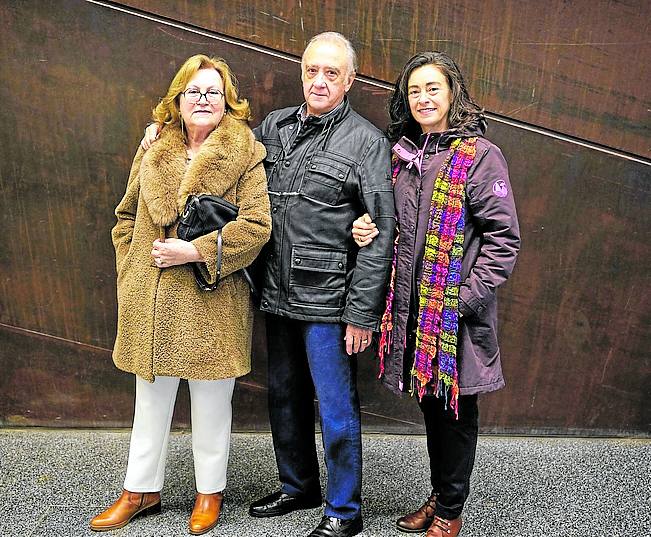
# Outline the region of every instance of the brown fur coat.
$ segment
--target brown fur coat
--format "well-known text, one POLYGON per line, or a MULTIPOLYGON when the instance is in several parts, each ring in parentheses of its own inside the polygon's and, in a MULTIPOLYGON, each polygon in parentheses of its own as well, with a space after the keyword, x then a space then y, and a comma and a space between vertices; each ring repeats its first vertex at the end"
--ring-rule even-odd
MULTIPOLYGON (((157 376, 174 376, 189 379, 218 379, 242 376, 249 373, 253 314, 248 286, 239 270, 252 262, 270 236, 271 223, 265 173, 262 163, 266 150, 254 137, 247 124, 226 114, 216 129, 212 132, 190 164, 186 166, 186 150, 180 129, 166 126, 157 142, 145 153, 139 148, 133 163, 125 195, 116 209, 117 223, 111 232, 116 253, 118 308, 118 328, 113 354, 116 367, 151 381, 157 376), (213 194, 239 206, 239 217, 223 228, 223 251, 221 281, 216 291, 208 292, 199 290, 189 264, 160 269, 155 266, 151 254, 153 241, 163 233, 168 237, 176 237, 176 223, 190 194, 213 194)), ((210 283, 215 282, 216 262, 216 231, 192 241, 207 263, 201 265, 210 283)))

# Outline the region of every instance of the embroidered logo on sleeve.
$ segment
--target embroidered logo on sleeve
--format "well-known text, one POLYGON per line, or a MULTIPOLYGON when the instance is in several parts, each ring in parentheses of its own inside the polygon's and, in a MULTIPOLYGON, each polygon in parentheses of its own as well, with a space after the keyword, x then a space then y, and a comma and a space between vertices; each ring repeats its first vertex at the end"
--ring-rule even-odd
POLYGON ((501 198, 505 198, 508 194, 508 191, 506 183, 504 180, 496 180, 492 186, 492 190, 495 195, 501 198))

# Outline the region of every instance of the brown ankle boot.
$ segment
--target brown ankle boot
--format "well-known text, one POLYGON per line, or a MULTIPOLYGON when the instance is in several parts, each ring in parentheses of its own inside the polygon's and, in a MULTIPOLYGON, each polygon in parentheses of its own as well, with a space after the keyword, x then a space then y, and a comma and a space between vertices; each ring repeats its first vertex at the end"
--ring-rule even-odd
POLYGON ((456 537, 458 536, 462 526, 462 521, 461 517, 449 520, 436 516, 435 516, 433 521, 427 532, 425 537, 456 537))
POLYGON ((216 526, 220 515, 223 499, 223 494, 219 492, 218 493, 208 494, 197 493, 195 504, 189 522, 189 532, 193 535, 200 535, 206 533, 216 526))
POLYGON ((417 510, 398 519, 396 523, 399 530, 404 532, 413 533, 425 531, 431 524, 434 519, 435 513, 435 506, 437 495, 433 492, 426 502, 417 510))
POLYGON ((150 514, 159 513, 161 508, 160 492, 146 493, 136 493, 123 490, 119 499, 115 502, 106 510, 92 519, 90 522, 90 529, 94 531, 107 531, 121 528, 127 524, 135 517, 139 515, 145 516, 150 514))

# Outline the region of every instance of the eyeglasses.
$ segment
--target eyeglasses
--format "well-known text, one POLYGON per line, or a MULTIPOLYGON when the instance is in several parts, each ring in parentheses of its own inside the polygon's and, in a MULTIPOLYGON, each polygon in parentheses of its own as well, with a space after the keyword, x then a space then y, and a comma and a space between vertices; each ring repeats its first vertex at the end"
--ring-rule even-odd
POLYGON ((205 92, 202 92, 197 89, 192 88, 185 91, 181 93, 186 99, 190 104, 197 104, 201 99, 201 97, 205 97, 208 104, 217 104, 223 99, 224 95, 221 91, 214 89, 209 90, 205 92))

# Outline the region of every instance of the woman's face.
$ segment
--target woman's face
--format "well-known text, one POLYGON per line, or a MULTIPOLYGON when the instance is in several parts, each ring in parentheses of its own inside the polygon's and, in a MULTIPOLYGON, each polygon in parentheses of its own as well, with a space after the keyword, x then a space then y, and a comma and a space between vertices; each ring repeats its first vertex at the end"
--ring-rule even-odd
POLYGON ((409 77, 407 90, 410 109, 412 116, 421 127, 423 132, 443 132, 449 128, 448 118, 452 97, 452 92, 448 84, 446 77, 438 67, 428 64, 415 69, 409 77))
POLYGON ((218 125, 224 114, 225 108, 223 80, 218 72, 211 68, 204 68, 197 71, 193 78, 189 81, 180 97, 180 113, 188 132, 211 131, 218 125))

